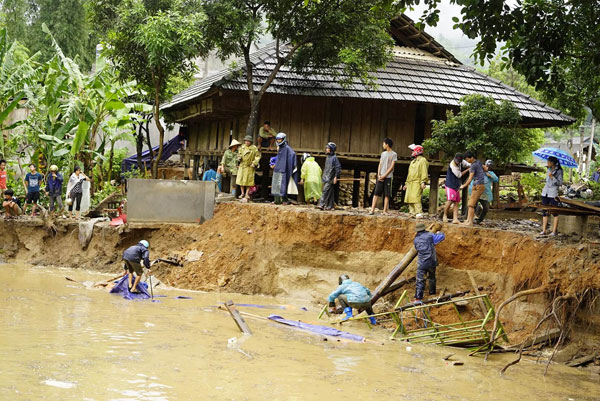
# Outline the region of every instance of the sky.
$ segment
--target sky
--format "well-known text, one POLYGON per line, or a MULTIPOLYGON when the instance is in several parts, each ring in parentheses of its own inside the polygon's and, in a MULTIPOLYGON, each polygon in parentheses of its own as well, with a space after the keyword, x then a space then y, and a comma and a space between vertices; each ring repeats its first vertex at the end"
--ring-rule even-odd
MULTIPOLYGON (((440 12, 440 20, 435 27, 428 26, 424 30, 431 35, 458 58, 465 63, 469 63, 468 59, 477 42, 468 38, 458 29, 453 29, 454 22, 452 20, 453 16, 460 18, 461 15, 459 6, 450 4, 449 0, 442 0, 439 6, 440 12)), ((423 3, 413 9, 413 11, 407 10, 406 14, 415 21, 419 20, 423 12, 427 7, 423 3)))

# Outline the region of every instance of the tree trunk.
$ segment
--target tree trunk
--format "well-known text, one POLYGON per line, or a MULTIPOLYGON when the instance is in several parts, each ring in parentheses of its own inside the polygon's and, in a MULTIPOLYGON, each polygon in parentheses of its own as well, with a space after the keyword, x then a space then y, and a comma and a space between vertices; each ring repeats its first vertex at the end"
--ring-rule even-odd
POLYGON ((248 122, 246 129, 246 135, 252 136, 254 138, 258 124, 259 111, 260 99, 263 97, 256 94, 254 96, 254 101, 251 101, 251 107, 248 122))
POLYGON ((164 128, 160 121, 160 100, 159 96, 160 92, 160 80, 155 78, 155 88, 154 111, 154 115, 155 123, 159 133, 159 147, 157 157, 153 158, 152 169, 152 176, 154 179, 158 179, 158 166, 160 161, 162 157, 163 150, 164 134, 164 128))
POLYGON ((112 142, 111 145, 109 156, 108 171, 107 177, 107 181, 110 185, 110 182, 112 178, 113 158, 114 154, 114 142, 112 142))
POLYGON ((137 161, 138 171, 141 173, 143 170, 142 158, 143 148, 143 139, 142 130, 143 122, 140 122, 138 129, 138 132, 136 136, 136 145, 137 161))

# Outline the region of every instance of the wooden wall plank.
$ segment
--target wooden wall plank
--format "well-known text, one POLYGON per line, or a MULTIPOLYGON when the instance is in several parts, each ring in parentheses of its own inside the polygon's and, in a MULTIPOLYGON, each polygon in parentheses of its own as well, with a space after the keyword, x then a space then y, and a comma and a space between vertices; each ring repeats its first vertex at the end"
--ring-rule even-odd
POLYGON ((352 124, 352 115, 353 111, 352 108, 351 99, 343 99, 341 104, 342 108, 341 126, 340 135, 338 141, 336 142, 337 148, 340 152, 349 152, 352 138, 352 134, 351 130, 352 124))
MULTIPOLYGON (((342 118, 343 104, 341 100, 337 98, 333 98, 330 104, 330 123, 329 134, 327 142, 333 142, 337 144, 339 143, 341 138, 342 122, 342 118)), ((325 142, 322 146, 322 149, 326 144, 325 142)))

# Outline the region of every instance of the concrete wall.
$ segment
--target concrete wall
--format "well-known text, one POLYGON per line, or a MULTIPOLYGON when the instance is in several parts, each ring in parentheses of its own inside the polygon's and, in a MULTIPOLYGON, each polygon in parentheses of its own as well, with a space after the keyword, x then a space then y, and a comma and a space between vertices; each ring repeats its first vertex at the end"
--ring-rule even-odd
POLYGON ((215 201, 215 182, 206 181, 129 179, 128 183, 127 206, 127 217, 129 222, 169 222, 192 223, 203 222, 213 217, 215 201))

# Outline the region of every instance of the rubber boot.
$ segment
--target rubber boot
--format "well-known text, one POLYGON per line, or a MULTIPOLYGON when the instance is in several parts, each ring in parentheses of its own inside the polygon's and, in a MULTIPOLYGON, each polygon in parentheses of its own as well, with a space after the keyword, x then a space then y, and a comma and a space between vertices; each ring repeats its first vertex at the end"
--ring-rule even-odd
POLYGON ((352 309, 351 307, 347 307, 344 309, 344 313, 347 315, 341 319, 341 321, 345 321, 352 317, 352 309))
POLYGON ((377 321, 376 321, 375 317, 371 317, 373 316, 369 317, 369 322, 370 320, 371 325, 377 325, 377 321))

